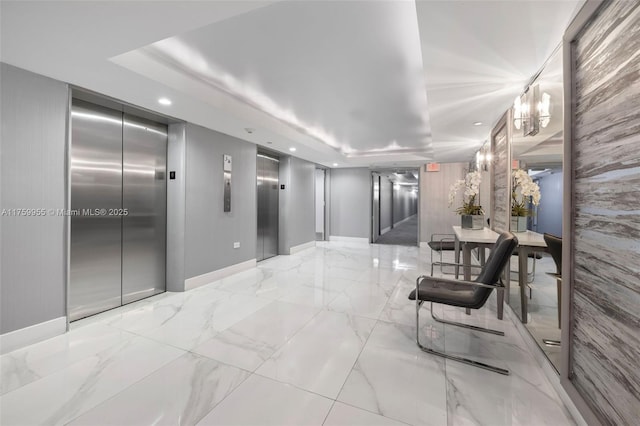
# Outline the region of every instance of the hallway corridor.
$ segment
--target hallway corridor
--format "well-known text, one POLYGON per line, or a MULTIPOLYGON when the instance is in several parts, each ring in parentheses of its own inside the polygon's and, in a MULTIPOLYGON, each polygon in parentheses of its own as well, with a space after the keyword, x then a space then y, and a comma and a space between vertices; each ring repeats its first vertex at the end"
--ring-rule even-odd
POLYGON ((405 245, 406 246, 417 246, 418 230, 418 225, 417 214, 411 217, 406 221, 399 224, 383 235, 379 237, 375 244, 405 245))

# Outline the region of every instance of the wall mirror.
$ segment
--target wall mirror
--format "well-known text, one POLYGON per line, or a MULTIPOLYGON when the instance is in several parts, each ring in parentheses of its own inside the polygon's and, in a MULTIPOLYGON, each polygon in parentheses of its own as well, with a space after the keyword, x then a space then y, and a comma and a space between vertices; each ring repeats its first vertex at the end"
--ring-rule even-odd
MULTIPOLYGON (((547 62, 539 75, 522 95, 513 102, 511 126, 511 150, 512 194, 511 231, 518 230, 517 235, 541 239, 545 233, 561 238, 562 234, 563 166, 563 81, 562 52, 558 48, 547 62), (533 196, 523 196, 513 176, 515 170, 522 170, 518 176, 525 181, 529 179, 539 186, 540 198, 536 206, 533 196), (512 209, 516 203, 520 208, 512 209), (523 215, 523 209, 529 213, 523 215)), ((560 284, 556 275, 557 269, 556 263, 550 253, 555 247, 528 247, 526 283, 521 282, 525 276, 517 271, 525 265, 514 257, 511 263, 511 277, 508 301, 514 312, 521 320, 558 371, 560 362, 560 284)))

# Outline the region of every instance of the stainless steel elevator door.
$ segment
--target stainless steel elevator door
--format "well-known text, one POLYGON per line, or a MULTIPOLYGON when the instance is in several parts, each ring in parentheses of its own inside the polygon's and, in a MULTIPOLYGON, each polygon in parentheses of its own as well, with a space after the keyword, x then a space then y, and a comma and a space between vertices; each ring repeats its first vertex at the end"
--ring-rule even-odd
POLYGON ((75 100, 72 107, 71 180, 71 208, 81 214, 71 216, 69 320, 82 318, 121 305, 121 220, 119 216, 114 216, 99 214, 99 210, 120 209, 122 205, 122 113, 75 100))
POLYGON ((258 153, 257 160, 257 243, 256 257, 258 261, 278 255, 278 217, 279 211, 278 207, 279 199, 279 161, 277 158, 258 153))
POLYGON ((69 317, 72 321, 91 315, 165 291, 166 237, 166 170, 167 126, 75 99, 72 106, 71 177, 71 207, 76 213, 71 218, 71 231, 69 317))
POLYGON ((166 171, 167 145, 167 126, 125 114, 122 133, 123 147, 122 155, 123 161, 123 208, 128 209, 122 219, 123 226, 122 239, 122 303, 125 304, 166 291, 165 267, 166 261, 166 171))

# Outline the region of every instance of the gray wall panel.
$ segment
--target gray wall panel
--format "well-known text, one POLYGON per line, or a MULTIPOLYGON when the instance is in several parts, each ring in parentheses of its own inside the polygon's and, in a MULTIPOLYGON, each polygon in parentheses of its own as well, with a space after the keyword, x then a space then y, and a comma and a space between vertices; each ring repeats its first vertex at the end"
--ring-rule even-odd
POLYGON ((169 124, 168 129, 167 172, 167 178, 169 178, 169 172, 176 171, 175 180, 167 180, 167 291, 184 291, 185 269, 185 215, 186 181, 185 165, 186 157, 186 123, 169 124))
POLYGON ((571 236, 572 276, 571 323, 571 381, 602 422, 610 425, 637 424, 640 417, 640 371, 637 364, 640 351, 640 230, 640 154, 640 54, 640 3, 636 1, 614 1, 607 4, 578 38, 575 47, 575 73, 572 77, 575 84, 572 151, 573 167, 573 233, 564 232, 571 236))
POLYGON ((342 169, 331 169, 331 209, 330 213, 331 221, 331 235, 336 236, 365 238, 370 238, 371 208, 371 171, 366 168, 346 168, 342 169))
POLYGON ((185 278, 190 278, 255 258, 257 229, 256 206, 256 146, 252 144, 230 136, 192 124, 187 124, 186 133, 186 197, 185 226, 185 278), (233 167, 231 182, 231 212, 223 212, 223 154, 232 155, 233 167), (233 248, 233 242, 240 242, 241 247, 237 249, 233 248))
MULTIPOLYGON (((65 172, 66 120, 68 108, 68 85, 1 63, 0 71, 2 126, 1 186, 0 207, 4 209, 28 208, 65 209, 65 172)), ((1 312, 0 317, 0 333, 6 333, 65 315, 66 292, 65 263, 65 236, 64 217, 48 215, 43 217, 19 217, 1 216, 2 233, 0 255, 1 268, 0 279, 1 312)))
MULTIPOLYGON (((420 169, 420 201, 421 206, 420 213, 420 242, 426 242, 430 241, 431 235, 434 233, 453 234, 452 225, 460 226, 460 216, 455 213, 455 209, 458 205, 448 207, 448 200, 449 188, 456 180, 464 178, 466 163, 444 163, 440 165, 440 171, 436 172, 425 172, 424 167, 420 169)), ((461 200, 460 195, 457 199, 461 200)))
POLYGON ((289 190, 290 194, 289 203, 290 212, 289 219, 284 225, 289 227, 288 238, 288 242, 289 248, 315 240, 315 164, 294 157, 290 157, 290 169, 291 177, 289 181, 289 190))

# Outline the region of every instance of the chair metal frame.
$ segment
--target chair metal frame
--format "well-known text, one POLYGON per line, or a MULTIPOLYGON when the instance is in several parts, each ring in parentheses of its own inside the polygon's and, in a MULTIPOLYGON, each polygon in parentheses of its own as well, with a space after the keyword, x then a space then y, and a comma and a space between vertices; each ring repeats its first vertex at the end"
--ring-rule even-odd
POLYGON ((440 268, 440 273, 444 275, 445 273, 443 270, 443 265, 448 265, 448 263, 443 262, 443 254, 442 243, 447 242, 455 242, 455 234, 449 234, 435 233, 431 235, 430 242, 438 242, 442 245, 440 250, 434 250, 432 247, 430 255, 431 271, 431 275, 433 275, 433 271, 434 265, 438 265, 440 268), (433 255, 434 251, 437 251, 439 254, 440 260, 434 263, 433 259, 433 255), (438 240, 434 240, 434 237, 443 237, 438 240))
MULTIPOLYGON (((419 312, 424 301, 419 300, 418 296, 420 280, 431 277, 424 275, 420 275, 416 280, 416 342, 418 347, 424 352, 463 363, 498 373, 504 375, 510 375, 509 370, 498 367, 488 364, 463 357, 449 354, 426 347, 420 341, 420 329, 419 312)), ((436 321, 442 323, 496 335, 504 336, 504 332, 497 330, 441 319, 436 316, 433 311, 433 302, 430 302, 430 310, 432 318, 436 321)), ((460 280, 453 280, 438 278, 438 281, 450 282, 450 283, 495 289, 504 288, 500 281, 495 285, 490 285, 476 282, 460 280)))
MULTIPOLYGON (((493 258, 493 252, 483 267, 482 276, 486 273, 485 267, 492 267, 491 273, 495 282, 488 283, 436 277, 424 275, 420 275, 416 280, 416 290, 409 295, 410 300, 415 296, 416 308, 416 343, 423 352, 466 364, 496 373, 509 376, 509 370, 461 356, 450 354, 427 347, 420 342, 420 309, 426 300, 430 303, 431 317, 437 322, 500 336, 505 336, 503 331, 438 318, 433 311, 433 303, 448 304, 445 297, 435 298, 435 302, 429 299, 428 295, 423 296, 423 300, 420 299, 420 285, 423 280, 436 282, 444 285, 478 287, 504 292, 504 285, 500 277, 508 261, 505 257, 509 257, 519 242, 513 234, 506 232, 501 234, 496 243, 497 248, 503 252, 497 265, 502 269, 498 271, 493 258), (506 251, 505 246, 510 248, 506 251)), ((451 306, 465 307, 469 309, 479 309, 484 306, 490 294, 486 294, 483 299, 468 303, 463 301, 451 302, 451 306)))

